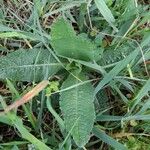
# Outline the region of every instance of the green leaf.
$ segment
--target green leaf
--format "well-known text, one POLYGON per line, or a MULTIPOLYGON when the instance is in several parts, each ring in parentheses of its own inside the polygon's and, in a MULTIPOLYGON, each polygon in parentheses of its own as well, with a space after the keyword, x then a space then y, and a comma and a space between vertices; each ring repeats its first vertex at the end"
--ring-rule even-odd
POLYGON ((94 58, 94 53, 95 45, 88 39, 82 36, 77 36, 76 33, 71 25, 67 21, 62 18, 60 18, 52 25, 51 32, 51 37, 52 39, 51 44, 53 48, 57 55, 59 55, 65 57, 72 58, 80 60, 84 60, 86 61, 93 60, 94 58))
POLYGON ((21 119, 20 118, 16 116, 16 119, 14 120, 13 121, 14 126, 17 128, 20 133, 22 137, 23 138, 27 140, 33 144, 34 144, 36 148, 42 150, 42 149, 45 150, 53 150, 49 147, 43 142, 38 139, 29 132, 24 126, 21 119))
MULTIPOLYGON (((61 93, 60 100, 60 104, 62 112, 63 112, 66 129, 69 133, 70 130, 72 130, 71 134, 76 143, 79 147, 83 147, 88 141, 90 137, 90 133, 93 127, 94 122, 95 118, 95 113, 93 101, 94 101, 94 90, 91 84, 89 83, 82 85, 69 90, 61 93)), ((80 81, 76 78, 71 75, 69 75, 69 76, 63 84, 61 88, 62 90, 66 88, 79 83, 80 81)), ((78 75, 78 77, 83 81, 87 80, 86 79, 86 77, 82 74, 78 75)))
POLYGON ((123 70, 127 65, 128 64, 133 60, 135 59, 139 52, 138 48, 136 49, 129 55, 121 61, 108 73, 104 76, 103 81, 102 79, 96 87, 95 90, 95 96, 99 90, 102 89, 103 86, 109 82, 123 70))
MULTIPOLYGON (((0 122, 2 122, 8 124, 8 125, 16 127, 20 133, 22 138, 23 138, 35 145, 36 148, 40 150, 52 150, 51 148, 46 145, 43 141, 41 141, 38 139, 27 130, 25 126, 24 126, 21 118, 17 116, 12 112, 8 112, 8 113, 4 115, 0 114, 0 122), (5 120, 2 120, 3 119, 5 120)), ((3 99, 0 95, 0 102, 3 103, 3 106, 6 106, 5 100, 4 102, 3 99)))
MULTIPOLYGON (((99 106, 99 110, 102 111, 103 111, 109 108, 110 107, 108 101, 109 103, 109 99, 107 93, 105 89, 103 89, 99 91, 96 96, 99 106)), ((109 114, 109 111, 106 111, 108 112, 104 112, 107 114, 109 114)))
POLYGON ((136 96, 133 101, 134 103, 130 111, 130 114, 134 109, 141 101, 144 96, 146 96, 146 95, 150 90, 150 79, 148 79, 144 86, 143 86, 139 92, 136 96))
POLYGON ((114 26, 114 24, 115 20, 112 13, 111 12, 111 11, 106 4, 104 0, 95 0, 95 3, 100 12, 106 21, 117 31, 119 30, 114 26))
POLYGON ((47 102, 46 100, 47 107, 48 109, 55 118, 59 124, 62 130, 64 130, 65 129, 63 120, 60 118, 60 117, 53 108, 51 102, 51 100, 48 96, 47 98, 47 102))
MULTIPOLYGON (((11 29, 7 28, 10 29, 6 32, 0 32, 0 39, 5 38, 15 38, 15 37, 19 38, 28 39, 34 41, 41 41, 42 43, 42 41, 41 37, 37 34, 29 33, 30 32, 16 31, 18 30, 11 31, 11 29)), ((7 29, 6 27, 5 29, 7 29)))
POLYGON ((125 44, 121 45, 116 49, 116 47, 115 49, 116 45, 110 46, 104 50, 103 55, 102 53, 101 59, 98 63, 101 65, 106 65, 118 62, 120 61, 129 55, 136 47, 135 47, 133 42, 126 42, 125 44))
POLYGON ((135 115, 123 116, 119 116, 105 115, 99 114, 98 116, 97 114, 96 121, 102 121, 100 122, 107 121, 122 121, 123 123, 123 121, 138 120, 146 120, 144 121, 150 120, 150 115, 149 114, 147 115, 135 115))
POLYGON ((94 127, 93 130, 94 135, 96 136, 106 143, 118 150, 127 150, 127 148, 116 140, 109 136, 103 131, 99 129, 96 127, 94 127))
POLYGON ((50 10, 51 11, 47 13, 42 17, 47 17, 51 16, 55 14, 58 14, 65 11, 72 9, 73 7, 77 7, 81 5, 83 3, 85 3, 85 0, 79 0, 81 1, 77 0, 78 1, 73 0, 75 1, 65 1, 61 4, 63 5, 61 6, 57 9, 52 10, 54 11, 50 10))
MULTIPOLYGON (((7 116, 5 116, 0 112, 0 124, 1 122, 7 124, 11 126, 12 124, 7 116)), ((3 97, 0 95, 0 104, 2 103, 3 100, 3 97)), ((0 109, 1 109, 1 105, 0 105, 0 109)), ((2 108, 4 108, 2 107, 2 108)), ((2 105, 3 106, 3 105, 2 105)))
POLYGON ((46 75, 50 76, 55 74, 61 67, 62 66, 58 63, 56 61, 48 50, 44 49, 33 49, 25 50, 21 49, 23 50, 19 50, 12 52, 5 56, 1 56, 0 61, 0 79, 4 79, 8 78, 17 81, 39 81, 43 79, 46 75))

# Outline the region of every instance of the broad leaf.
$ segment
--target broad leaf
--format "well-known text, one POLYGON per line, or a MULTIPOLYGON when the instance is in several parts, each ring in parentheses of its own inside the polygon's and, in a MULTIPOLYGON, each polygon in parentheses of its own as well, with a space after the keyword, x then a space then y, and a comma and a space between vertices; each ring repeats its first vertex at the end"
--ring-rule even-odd
MULTIPOLYGON (((69 90, 61 93, 60 100, 60 104, 62 112, 63 112, 66 129, 68 132, 70 131, 73 138, 76 143, 79 147, 83 147, 88 141, 90 137, 90 133, 93 127, 95 116, 94 103, 93 105, 94 97, 94 90, 91 84, 89 83, 87 83, 69 90)), ((70 75, 63 84, 61 89, 63 89, 79 83, 80 81, 71 75, 70 75)), ((82 81, 86 80, 86 78, 83 74, 78 76, 82 81)))
POLYGON ((17 81, 39 81, 43 79, 45 78, 43 77, 48 77, 54 74, 60 69, 61 65, 58 63, 56 61, 53 57, 48 50, 44 49, 33 49, 25 50, 21 49, 23 50, 19 50, 12 52, 5 56, 1 56, 0 61, 0 79, 4 79, 8 78, 17 81))
POLYGON ((80 60, 84 60, 88 61, 89 60, 93 60, 94 58, 94 52, 95 46, 89 39, 82 36, 77 36, 76 33, 73 28, 68 22, 61 18, 60 18, 52 25, 51 32, 51 36, 52 40, 51 43, 53 48, 57 54, 58 55, 65 57, 72 58, 80 60))

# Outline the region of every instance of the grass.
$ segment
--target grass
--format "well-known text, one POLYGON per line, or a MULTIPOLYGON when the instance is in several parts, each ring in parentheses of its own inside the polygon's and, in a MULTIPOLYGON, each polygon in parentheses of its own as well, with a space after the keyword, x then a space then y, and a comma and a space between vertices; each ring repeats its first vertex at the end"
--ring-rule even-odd
POLYGON ((2 0, 0 3, 0 103, 0 149, 9 150, 43 149, 50 150, 100 150, 126 149, 133 150, 145 150, 150 149, 149 145, 150 119, 150 104, 149 100, 150 82, 150 17, 149 13, 150 9, 150 2, 145 0, 87 0, 61 0, 43 0, 16 0, 8 1, 2 0))

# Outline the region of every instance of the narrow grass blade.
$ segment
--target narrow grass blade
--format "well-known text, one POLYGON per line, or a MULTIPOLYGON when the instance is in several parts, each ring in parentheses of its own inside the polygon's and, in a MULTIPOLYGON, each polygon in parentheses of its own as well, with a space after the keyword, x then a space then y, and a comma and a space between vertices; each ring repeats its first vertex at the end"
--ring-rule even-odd
POLYGON ((22 105, 26 103, 30 100, 41 91, 48 85, 49 81, 45 80, 44 80, 41 82, 30 91, 26 94, 20 99, 19 100, 14 102, 14 103, 10 105, 5 108, 4 113, 7 113, 11 110, 17 108, 22 105))
POLYGON ((123 121, 138 120, 146 120, 144 121, 149 120, 150 120, 150 115, 140 115, 126 116, 118 116, 104 115, 98 115, 96 119, 96 121, 123 121))
POLYGON ((112 86, 112 89, 113 87, 120 96, 124 103, 128 104, 129 101, 128 100, 120 90, 116 85, 112 86))
POLYGON ((88 62, 80 60, 73 59, 69 59, 72 60, 78 63, 88 67, 95 70, 95 71, 99 72, 103 75, 107 74, 106 73, 105 69, 101 66, 95 63, 88 62))
MULTIPOLYGON (((10 80, 6 79, 7 83, 7 87, 8 86, 10 91, 12 94, 12 99, 16 99, 14 100, 21 98, 20 94, 19 93, 16 89, 12 82, 10 80)), ((23 105, 23 108, 26 114, 34 129, 35 129, 36 125, 35 121, 36 123, 36 121, 34 116, 32 112, 27 106, 23 105)))
POLYGON ((21 134, 22 137, 30 142, 35 145, 35 147, 39 149, 40 150, 53 150, 50 148, 46 145, 44 145, 46 144, 42 142, 35 137, 30 133, 29 132, 24 126, 21 119, 17 118, 16 118, 14 122, 15 127, 16 127, 21 134))
MULTIPOLYGON (((21 134, 22 137, 30 142, 35 145, 36 148, 40 150, 53 150, 46 145, 35 137, 30 133, 29 132, 24 126, 21 119, 18 117, 13 113, 8 112, 6 115, 2 116, 0 116, 0 120, 1 118, 6 120, 1 122, 3 122, 8 124, 11 125, 15 126, 21 134)), ((6 105, 1 96, 0 98, 1 102, 4 104, 2 104, 5 108, 6 106, 4 105, 6 105)))
POLYGON ((48 98, 47 96, 47 102, 46 100, 47 104, 47 107, 48 109, 55 118, 59 124, 62 130, 66 129, 65 128, 64 122, 63 121, 60 117, 55 111, 52 107, 50 100, 49 96, 48 98))
POLYGON ((115 20, 113 14, 112 15, 111 11, 106 4, 104 0, 95 0, 95 3, 100 12, 107 22, 117 31, 119 30, 114 26, 114 24, 115 20))
POLYGON ((106 143, 118 150, 127 150, 127 148, 116 140, 109 136, 103 131, 97 127, 94 127, 93 130, 93 134, 97 137, 99 138, 106 143))
POLYGON ((25 39, 28 39, 34 41, 41 41, 41 37, 38 35, 36 34, 35 36, 34 34, 21 31, 22 32, 17 31, 13 31, 11 32, 1 32, 0 35, 0 39, 5 38, 13 38, 11 37, 15 38, 14 37, 25 39))
MULTIPOLYGON (((0 122, 7 124, 11 126, 12 125, 12 121, 11 123, 9 119, 6 115, 5 117, 3 112, 0 112, 0 122)), ((6 105, 5 104, 3 100, 3 98, 0 94, 0 102, 2 105, 2 107, 6 105)))
POLYGON ((8 118, 9 117, 2 115, 2 117, 0 112, 0 122, 8 125, 12 126, 12 124, 8 118))
POLYGON ((96 86, 95 91, 95 96, 99 90, 105 85, 109 82, 123 70, 127 65, 128 63, 129 65, 130 61, 134 60, 138 54, 139 52, 139 50, 137 49, 135 50, 129 55, 121 61, 108 73, 104 76, 103 80, 101 80, 99 84, 96 86))
POLYGON ((123 117, 124 116, 119 116, 105 115, 100 115, 102 114, 98 115, 97 114, 96 121, 121 121, 123 117))
POLYGON ((52 15, 55 14, 60 13, 60 12, 68 10, 76 6, 80 6, 81 4, 85 2, 86 1, 81 0, 83 1, 79 0, 81 1, 71 1, 71 3, 69 2, 57 9, 56 9, 53 11, 47 13, 42 17, 47 17, 52 15))
POLYGON ((132 86, 132 83, 124 79, 116 79, 114 80, 118 81, 125 87, 131 91, 134 92, 134 90, 132 86))
POLYGON ((137 95, 134 99, 133 101, 134 103, 132 107, 131 108, 130 113, 133 111, 137 104, 139 104, 144 96, 148 93, 149 90, 150 92, 150 79, 148 80, 147 81, 145 85, 144 85, 137 95))
MULTIPOLYGON (((17 30, 6 26, 2 24, 0 24, 0 32, 3 32, 8 31, 6 32, 11 31, 15 31, 13 32, 17 31, 17 30)), ((19 29, 18 31, 20 31, 19 29)))
POLYGON ((143 113, 148 109, 150 108, 150 97, 143 105, 141 109, 140 108, 139 112, 136 113, 136 115, 139 115, 143 113))
POLYGON ((11 142, 1 143, 0 145, 2 146, 6 146, 17 145, 21 145, 29 143, 26 141, 13 141, 11 142))

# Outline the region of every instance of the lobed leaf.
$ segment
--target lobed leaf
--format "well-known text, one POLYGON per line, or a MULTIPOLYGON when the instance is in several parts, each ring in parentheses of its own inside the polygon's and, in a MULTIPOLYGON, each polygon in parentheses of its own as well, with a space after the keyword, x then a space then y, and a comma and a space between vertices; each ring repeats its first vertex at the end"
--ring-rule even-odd
POLYGON ((93 60, 94 58, 94 53, 95 45, 88 39, 82 36, 77 36, 76 33, 73 28, 67 21, 62 18, 60 18, 52 25, 51 32, 51 37, 52 39, 51 44, 54 50, 57 54, 58 55, 65 57, 72 58, 80 60, 84 60, 86 61, 93 60))

